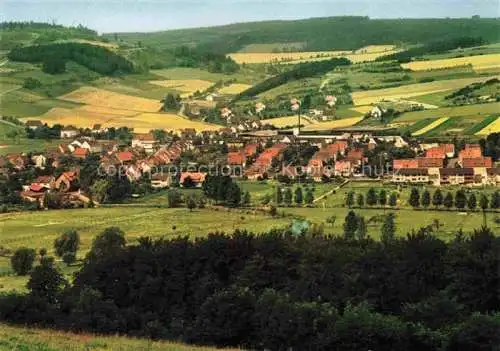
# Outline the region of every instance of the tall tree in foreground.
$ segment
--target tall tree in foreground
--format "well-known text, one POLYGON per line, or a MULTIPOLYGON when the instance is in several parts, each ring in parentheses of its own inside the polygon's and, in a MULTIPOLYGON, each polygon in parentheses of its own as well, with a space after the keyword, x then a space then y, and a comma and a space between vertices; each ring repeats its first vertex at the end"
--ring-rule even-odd
POLYGON ((36 266, 31 273, 30 278, 27 284, 27 288, 29 289, 32 296, 39 298, 51 303, 57 302, 59 294, 68 283, 59 270, 54 267, 53 262, 53 258, 46 256, 42 258, 40 265, 36 266))
POLYGON ((359 193, 361 194, 358 194, 357 199, 357 203, 358 207, 362 208, 362 206, 363 208, 365 203, 363 194, 359 193))
POLYGON ((455 207, 458 209, 464 209, 466 205, 467 199, 466 195, 464 190, 460 189, 461 190, 457 190, 455 197, 455 207))
POLYGON ((365 219, 363 216, 358 216, 358 227, 356 232, 356 236, 358 240, 362 240, 366 238, 367 234, 367 227, 365 219))
POLYGON ((381 238, 384 243, 386 243, 392 241, 395 237, 396 230, 395 219, 395 214, 391 213, 387 215, 386 214, 384 222, 381 228, 381 238))
POLYGON ((453 206, 453 196, 451 192, 448 192, 444 198, 443 203, 443 204, 447 209, 451 209, 453 206))
POLYGON ((376 191, 374 188, 370 188, 367 193, 366 201, 367 205, 372 206, 376 205, 378 200, 376 191))
POLYGON ((350 210, 345 218, 344 227, 344 237, 347 239, 354 239, 355 237, 356 232, 358 228, 358 218, 355 213, 355 212, 351 210, 351 212, 350 210))
POLYGON ((422 197, 422 206, 427 209, 431 202, 431 199, 429 191, 427 189, 423 192, 422 197))
POLYGON ((31 270, 36 256, 36 252, 34 249, 23 247, 17 249, 14 253, 11 258, 11 266, 13 271, 18 275, 22 276, 28 274, 31 270))
POLYGON ((473 211, 475 210, 477 206, 477 202, 476 197, 474 193, 472 193, 469 197, 467 203, 468 208, 473 211))
POLYGON ((395 207, 397 204, 397 194, 396 192, 392 192, 390 195, 389 200, 389 204, 391 207, 395 207))
POLYGON ((354 204, 354 198, 355 194, 354 191, 350 191, 347 193, 346 200, 346 206, 351 209, 354 204))
POLYGON ((290 206, 292 205, 293 197, 291 189, 288 186, 285 190, 284 195, 284 197, 283 201, 286 206, 290 206))
POLYGON ((437 208, 443 204, 443 197, 442 193, 440 189, 436 189, 436 190, 433 195, 432 202, 433 205, 437 208))
POLYGON ((409 203, 412 207, 416 208, 420 206, 420 194, 418 189, 416 188, 412 188, 411 191, 409 199, 409 203))
POLYGON ((493 209, 497 209, 500 208, 500 191, 496 191, 492 194, 491 201, 491 206, 489 206, 493 209))
POLYGON ((55 253, 58 257, 62 258, 64 262, 68 265, 76 261, 76 256, 80 243, 80 238, 78 233, 74 230, 70 230, 62 234, 57 238, 55 239, 54 244, 55 253))
POLYGON ((278 184, 275 189, 275 201, 276 205, 280 205, 283 201, 283 194, 282 189, 278 184))
POLYGON ((386 206, 387 202, 387 193, 385 189, 381 189, 381 191, 379 193, 379 204, 382 206, 386 206))
POLYGON ((312 189, 307 189, 305 197, 305 203, 308 205, 312 205, 314 201, 314 197, 312 189))
POLYGON ((299 186, 298 186, 295 191, 295 202, 297 205, 301 205, 303 201, 303 195, 302 188, 299 186))

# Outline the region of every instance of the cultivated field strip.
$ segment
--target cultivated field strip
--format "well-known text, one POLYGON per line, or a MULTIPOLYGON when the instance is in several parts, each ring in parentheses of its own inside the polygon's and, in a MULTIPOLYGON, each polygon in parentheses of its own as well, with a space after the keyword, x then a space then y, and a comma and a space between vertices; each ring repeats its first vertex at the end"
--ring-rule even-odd
POLYGON ((418 136, 426 133, 437 127, 448 120, 450 118, 448 117, 443 117, 436 120, 424 127, 420 129, 413 133, 411 134, 414 136, 418 136))
POLYGON ((185 93, 180 96, 187 96, 197 91, 201 92, 211 87, 214 83, 210 81, 198 79, 186 79, 182 80, 159 80, 149 81, 149 83, 163 87, 173 89, 179 91, 185 93))
POLYGON ((489 55, 483 55, 463 57, 446 59, 442 59, 426 61, 418 61, 407 63, 401 65, 403 68, 408 69, 415 71, 423 71, 428 70, 448 68, 468 65, 472 65, 473 69, 477 70, 481 70, 495 68, 500 68, 500 54, 491 54, 489 55))
POLYGON ((494 121, 476 133, 475 135, 485 136, 492 133, 499 133, 500 131, 500 117, 497 117, 494 121))
POLYGON ((357 91, 352 93, 352 98, 355 105, 369 105, 384 100, 402 99, 435 93, 450 90, 458 89, 470 84, 479 82, 483 82, 493 78, 499 78, 499 76, 488 76, 490 77, 467 78, 444 80, 437 81, 426 83, 411 84, 398 87, 363 91, 357 91))
POLYGON ((324 122, 322 122, 311 124, 304 127, 303 130, 314 131, 328 130, 332 129, 348 127, 352 126, 363 120, 363 117, 354 117, 352 118, 347 118, 343 119, 324 122))
POLYGON ((252 86, 248 84, 234 83, 219 89, 219 91, 217 91, 221 94, 225 94, 232 95, 238 94, 246 90, 252 86))

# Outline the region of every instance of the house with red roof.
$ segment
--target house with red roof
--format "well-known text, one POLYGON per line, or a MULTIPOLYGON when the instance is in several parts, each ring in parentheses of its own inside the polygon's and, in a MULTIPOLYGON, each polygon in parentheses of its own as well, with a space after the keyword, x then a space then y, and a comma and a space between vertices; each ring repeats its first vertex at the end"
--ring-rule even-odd
POLYGON ((136 133, 138 134, 134 134, 134 136, 132 140, 131 145, 134 149, 136 147, 144 149, 147 153, 153 153, 156 148, 158 144, 157 140, 155 139, 153 135, 149 133, 142 134, 136 133))
POLYGON ((365 158, 364 157, 364 150, 359 148, 355 148, 347 152, 346 159, 346 160, 351 162, 352 165, 361 165, 361 164, 365 158))
POLYGON ((82 158, 80 159, 86 158, 89 153, 89 149, 80 147, 76 147, 78 148, 75 148, 72 154, 72 156, 76 157, 77 158, 82 158))
POLYGON ((482 154, 481 149, 479 144, 466 144, 464 150, 459 151, 458 162, 461 166, 462 164, 463 159, 469 158, 478 158, 482 157, 482 154))
POLYGON ((246 162, 246 158, 245 155, 241 152, 229 152, 227 155, 227 164, 230 165, 240 165, 245 166, 246 162))
POLYGON ((491 168, 493 163, 492 162, 492 158, 490 157, 477 157, 473 158, 466 158, 462 159, 462 167, 465 168, 491 168))
POLYGON ((116 159, 123 165, 132 163, 134 161, 135 157, 134 153, 133 153, 129 151, 123 151, 121 152, 117 152, 115 155, 116 159))
POLYGON ((393 168, 394 170, 401 169, 418 168, 418 160, 414 158, 412 159, 394 159, 393 162, 393 168))
POLYGON ((184 188, 184 182, 185 184, 187 178, 190 178, 192 182, 193 182, 195 187, 201 187, 206 178, 207 174, 206 173, 198 172, 182 172, 180 178, 179 182, 182 188, 183 186, 184 188))
POLYGON ((442 168, 444 164, 443 159, 441 158, 417 157, 419 158, 416 159, 418 164, 418 168, 442 168))
POLYGON ((338 176, 348 177, 352 175, 353 171, 353 168, 351 162, 347 160, 341 161, 340 160, 335 162, 334 169, 334 174, 338 176))
POLYGON ((60 191, 69 191, 77 188, 78 186, 79 177, 80 173, 80 168, 79 170, 78 168, 71 171, 64 172, 59 176, 55 182, 54 187, 60 191))

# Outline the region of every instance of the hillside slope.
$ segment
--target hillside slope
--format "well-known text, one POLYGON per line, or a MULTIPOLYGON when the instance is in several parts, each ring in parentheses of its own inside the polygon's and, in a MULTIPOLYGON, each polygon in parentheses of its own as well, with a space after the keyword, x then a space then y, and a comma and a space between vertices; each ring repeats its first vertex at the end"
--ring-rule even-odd
MULTIPOLYGON (((242 23, 214 27, 163 31, 148 33, 118 33, 117 37, 126 42, 133 43, 140 42, 145 45, 153 45, 157 47, 173 47, 181 45, 195 45, 200 48, 204 48, 223 53, 235 52, 250 44, 279 43, 292 43, 303 42, 302 50, 306 51, 339 50, 350 50, 373 44, 421 43, 441 38, 466 36, 481 37, 488 42, 498 41, 500 36, 500 21, 496 19, 370 19, 366 17, 329 17, 300 20, 286 21, 270 21, 242 23)), ((104 38, 113 39, 115 34, 104 34, 104 38)))

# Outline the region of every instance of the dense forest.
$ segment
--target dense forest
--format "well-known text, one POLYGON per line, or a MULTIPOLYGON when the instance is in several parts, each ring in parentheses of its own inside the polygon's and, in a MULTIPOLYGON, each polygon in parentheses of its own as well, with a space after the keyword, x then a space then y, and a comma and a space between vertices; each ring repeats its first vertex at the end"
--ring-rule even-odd
POLYGON ((36 63, 42 62, 44 65, 44 71, 46 71, 46 67, 50 67, 47 73, 58 73, 64 70, 64 62, 71 60, 95 72, 106 75, 113 75, 123 73, 129 73, 134 71, 133 64, 123 57, 106 48, 94 45, 81 43, 61 43, 57 44, 39 45, 15 48, 10 51, 8 57, 11 61, 16 61, 36 63))
POLYGON ((168 68, 175 67, 186 67, 206 69, 210 72, 230 74, 239 70, 239 65, 233 60, 225 55, 221 54, 212 53, 208 51, 202 51, 198 49, 189 48, 185 46, 181 46, 173 49, 159 49, 152 47, 148 47, 135 50, 131 53, 129 58, 136 63, 139 68, 143 70, 168 68))
POLYGON ((350 65, 351 63, 347 58, 334 58, 333 59, 321 61, 300 63, 289 70, 267 79, 255 85, 244 91, 235 97, 234 101, 247 97, 253 97, 263 92, 287 83, 294 80, 298 80, 323 74, 334 69, 336 67, 350 65))
MULTIPOLYGON (((119 228, 108 228, 96 237, 72 284, 66 281, 44 249, 40 250, 40 262, 31 270, 27 295, 13 293, 0 296, 0 317, 3 321, 75 330, 181 340, 192 343, 221 346, 235 346, 263 350, 494 350, 500 343, 499 287, 498 273, 500 241, 489 228, 482 227, 469 236, 459 232, 449 243, 434 237, 432 225, 397 239, 394 228, 385 227, 381 242, 351 233, 346 217, 345 236, 325 236, 321 230, 295 235, 287 230, 275 230, 259 236, 237 230, 232 236, 216 233, 193 241, 186 238, 164 239, 140 238, 136 244, 126 245, 125 235, 119 228)), ((65 233, 53 244, 59 256, 74 255, 78 249, 78 233, 65 233)), ((23 267, 23 255, 33 261, 36 254, 31 248, 15 254, 13 264, 23 267)))
POLYGON ((443 40, 432 41, 423 45, 389 55, 379 57, 376 61, 396 60, 401 63, 409 62, 413 59, 424 55, 444 53, 450 50, 478 46, 482 45, 486 43, 484 39, 480 37, 461 37, 457 38, 454 38, 443 40))
MULTIPOLYGON (((227 53, 237 51, 249 44, 256 43, 278 43, 301 42, 306 44, 301 48, 305 51, 340 50, 351 50, 372 44, 395 44, 406 43, 413 44, 424 43, 438 39, 453 38, 468 36, 473 37, 481 37, 487 42, 495 42, 500 40, 500 21, 496 19, 482 19, 478 18, 464 19, 370 19, 366 17, 327 17, 301 20, 285 21, 269 21, 234 24, 216 27, 174 30, 149 33, 120 33, 116 34, 118 38, 130 43, 141 41, 145 45, 165 48, 192 44, 195 37, 198 48, 212 52, 227 53)), ((115 34, 105 34, 104 37, 112 39, 115 34)))

